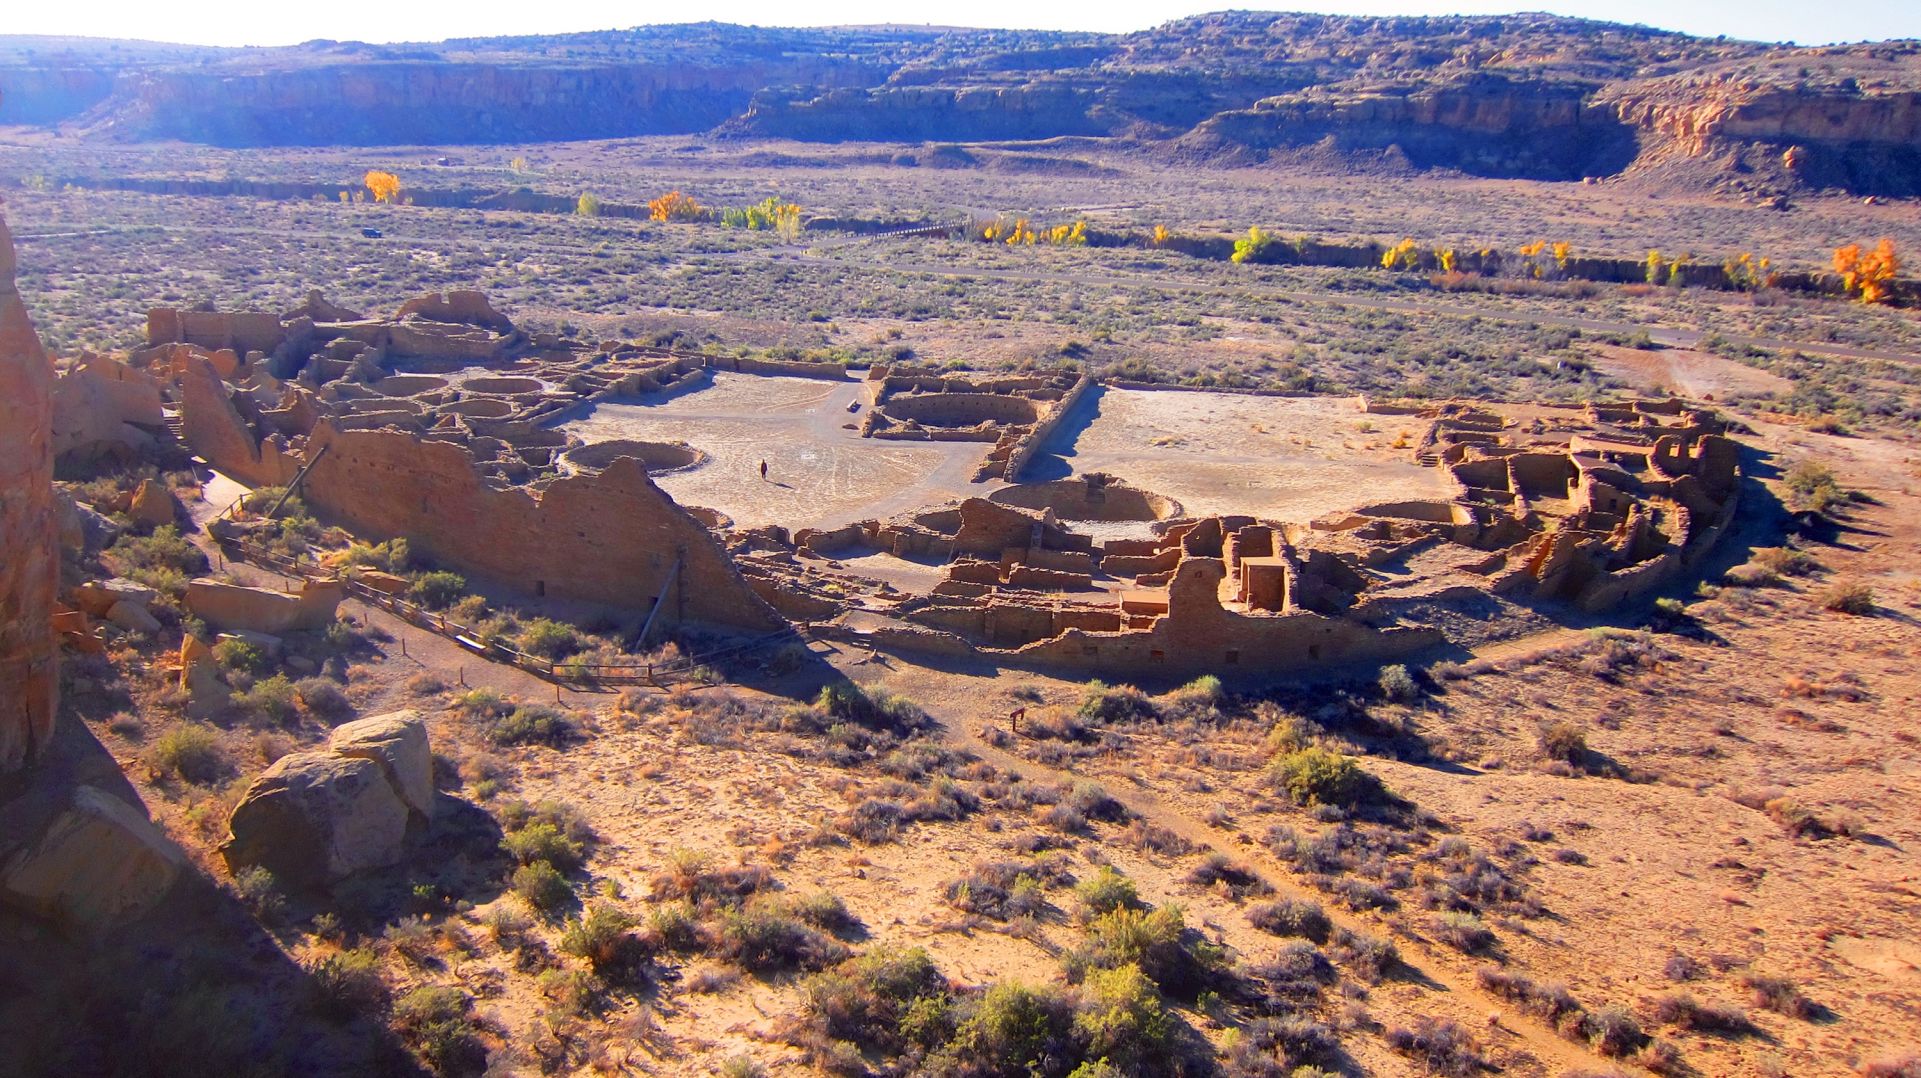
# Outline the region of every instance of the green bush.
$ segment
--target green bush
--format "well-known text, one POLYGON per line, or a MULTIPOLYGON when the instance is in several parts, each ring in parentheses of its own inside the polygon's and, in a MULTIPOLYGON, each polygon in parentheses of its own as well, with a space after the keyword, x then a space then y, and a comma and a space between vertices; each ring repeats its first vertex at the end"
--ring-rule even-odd
POLYGON ((564 659, 582 649, 580 638, 572 627, 548 618, 539 618, 525 624, 518 637, 519 648, 524 652, 552 660, 564 659))
POLYGON ((585 855, 585 844, 566 835, 553 823, 542 820, 509 832, 504 836, 501 845, 502 849, 522 867, 537 862, 545 862, 562 869, 573 869, 581 863, 585 855))
POLYGON ((353 542, 339 558, 342 567, 365 567, 393 574, 405 573, 410 568, 411 556, 408 540, 404 537, 399 537, 377 544, 353 542))
POLYGON ((567 906, 573 899, 572 889, 557 869, 545 860, 518 867, 511 876, 510 885, 513 892, 540 914, 550 916, 567 906))
POLYGON ((1133 881, 1109 865, 1103 865, 1098 871, 1079 882, 1075 888, 1075 893, 1081 904, 1084 917, 1091 920, 1120 909, 1136 909, 1140 904, 1137 890, 1133 881))
POLYGON ((488 738, 496 744, 506 746, 530 744, 538 744, 556 748, 562 747, 576 738, 579 732, 576 722, 566 714, 553 708, 539 705, 523 705, 494 723, 488 733, 488 738))
POLYGON ((927 1072, 1015 1076, 1050 1072, 1050 1066, 1075 1057, 1073 1000, 1062 990, 1051 986, 1031 987, 1014 983, 996 983, 969 1009, 944 1057, 931 1059, 927 1072))
POLYGON ((486 1053, 470 1015, 471 999, 459 989, 446 986, 431 986, 416 989, 401 997, 394 1006, 392 1025, 436 1075, 457 1075, 477 1072, 485 1063, 486 1053))
POLYGON ((823 687, 814 706, 834 721, 853 723, 867 728, 905 733, 922 728, 930 722, 925 712, 916 705, 883 689, 868 689, 852 682, 839 682, 823 687))
POLYGON ((1802 460, 1791 465, 1783 476, 1783 484, 1789 493, 1785 501, 1790 512, 1824 514, 1845 503, 1848 499, 1829 467, 1816 461, 1802 460))
POLYGON ((1090 972, 1081 986, 1075 1029, 1085 1045, 1086 1058, 1106 1061, 1123 1074, 1142 1073, 1144 1068, 1156 1068, 1168 1062, 1174 1054, 1176 1025, 1155 986, 1135 964, 1125 964, 1115 968, 1090 972))
POLYGON ((204 554, 182 535, 175 525, 163 525, 146 537, 125 533, 103 555, 103 559, 117 574, 176 597, 184 593, 187 579, 207 571, 208 563, 204 554))
POLYGON ((390 990, 381 968, 379 956, 373 949, 363 947, 328 954, 310 963, 307 967, 316 1012, 342 1022, 361 1015, 374 1015, 388 1006, 390 990))
POLYGON ((569 920, 559 942, 561 952, 584 959, 596 973, 605 976, 612 971, 632 962, 636 956, 636 939, 629 933, 635 923, 633 917, 617 907, 609 905, 595 905, 579 918, 569 920))
POLYGON ((758 901, 739 909, 727 911, 723 916, 719 939, 721 954, 750 972, 765 973, 796 969, 819 970, 845 959, 849 953, 846 947, 790 914, 777 903, 758 901))
POLYGON ((1420 694, 1419 685, 1406 665, 1395 664, 1382 668, 1378 678, 1378 686, 1383 694, 1388 700, 1398 702, 1408 702, 1417 699, 1420 694))
POLYGON ((1537 738, 1540 753, 1546 758, 1570 764, 1579 764, 1589 752, 1583 730, 1576 724, 1564 721, 1544 725, 1539 731, 1537 738))
POLYGON ((945 1040, 952 1031, 947 984, 923 948, 900 950, 882 947, 848 960, 809 979, 802 987, 802 1012, 825 1036, 854 1043, 868 1049, 895 1052, 910 1044, 925 1046, 945 1040))
POLYGON ((246 690, 232 693, 231 704, 256 718, 276 722, 284 722, 295 715, 297 696, 294 684, 284 674, 276 674, 256 682, 246 690))
POLYGON ((1190 1000, 1211 983, 1225 966, 1225 952, 1187 929, 1180 908, 1169 905, 1150 911, 1119 907, 1089 922, 1086 945, 1075 955, 1076 963, 1094 969, 1112 969, 1131 964, 1136 965, 1166 993, 1190 1000))
POLYGON ((1857 581, 1840 581, 1826 588, 1817 596, 1817 600, 1823 609, 1858 616, 1871 615, 1875 609, 1874 593, 1870 587, 1857 581))
POLYGON ((1300 805, 1325 805, 1350 808, 1378 800, 1385 794, 1378 780, 1345 755, 1315 746, 1310 746, 1279 756, 1270 768, 1271 777, 1300 805))
POLYGON ((294 692, 301 707, 311 714, 331 724, 338 724, 353 716, 354 707, 339 684, 325 677, 308 677, 294 683, 294 692))
POLYGON ((157 772, 178 777, 189 782, 205 785, 224 779, 232 773, 233 766, 218 733, 211 727, 191 722, 170 729, 154 740, 147 753, 148 764, 157 772))
POLYGON ((258 645, 239 637, 227 637, 216 642, 212 650, 216 660, 224 669, 256 673, 264 669, 267 664, 267 655, 258 645))
POLYGON ((467 582, 464 577, 450 571, 429 571, 416 576, 409 589, 410 599, 422 606, 436 610, 445 609, 463 597, 467 590, 467 582))
POLYGON ((1152 701, 1138 689, 1132 686, 1110 686, 1099 680, 1092 680, 1084 686, 1076 714, 1082 720, 1093 725, 1101 725, 1151 720, 1159 716, 1152 701))

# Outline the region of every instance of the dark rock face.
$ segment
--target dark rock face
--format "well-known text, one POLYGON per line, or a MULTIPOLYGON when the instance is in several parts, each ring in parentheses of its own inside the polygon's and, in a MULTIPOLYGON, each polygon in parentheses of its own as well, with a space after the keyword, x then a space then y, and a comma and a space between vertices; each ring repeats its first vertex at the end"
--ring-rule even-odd
POLYGON ((232 146, 498 143, 696 133, 803 140, 952 143, 1086 137, 1121 138, 1195 158, 1247 162, 1306 148, 1491 176, 1566 180, 1673 162, 1777 161, 1793 147, 1795 166, 1775 169, 1781 182, 1897 194, 1921 189, 1921 50, 1870 45, 1812 50, 1713 39, 1551 16, 1365 18, 1233 12, 1193 17, 1132 35, 897 28, 762 29, 709 23, 561 36, 463 40, 400 48, 322 41, 292 48, 228 50, 70 40, 54 51, 0 36, 0 122, 61 123, 81 133, 129 140, 174 139, 232 146))
POLYGON ((53 487, 52 400, 53 369, 14 286, 15 263, 10 231, 0 217, 0 490, 6 493, 0 500, 0 776, 25 767, 50 742, 57 708, 57 650, 52 621, 59 572, 57 510, 53 487))

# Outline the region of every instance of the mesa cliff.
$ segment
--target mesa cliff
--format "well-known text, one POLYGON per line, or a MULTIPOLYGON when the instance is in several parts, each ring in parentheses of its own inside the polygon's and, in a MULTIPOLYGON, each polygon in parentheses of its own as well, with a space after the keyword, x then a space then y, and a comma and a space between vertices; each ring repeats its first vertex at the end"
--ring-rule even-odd
POLYGON ((472 39, 393 47, 323 41, 276 49, 221 49, 0 37, 0 123, 45 125, 92 137, 131 141, 170 139, 226 146, 477 144, 696 134, 825 142, 933 143, 1091 138, 1189 160, 1255 164, 1301 149, 1497 177, 1573 180, 1680 164, 1763 173, 1774 185, 1902 195, 1921 191, 1921 47, 1910 41, 1811 49, 1732 41, 1543 15, 1391 19, 1234 12, 1193 17, 1129 35, 897 28, 766 29, 707 23, 543 37, 472 39))

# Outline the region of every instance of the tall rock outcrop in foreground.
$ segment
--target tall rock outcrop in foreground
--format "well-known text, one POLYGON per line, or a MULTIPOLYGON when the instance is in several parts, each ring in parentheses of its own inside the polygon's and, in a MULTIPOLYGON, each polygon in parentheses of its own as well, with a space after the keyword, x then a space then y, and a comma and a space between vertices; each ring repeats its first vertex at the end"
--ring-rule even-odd
POLYGON ((0 216, 0 774, 20 770, 50 741, 56 706, 56 645, 50 620, 58 582, 57 523, 52 486, 51 407, 52 368, 14 285, 15 259, 10 231, 0 216))

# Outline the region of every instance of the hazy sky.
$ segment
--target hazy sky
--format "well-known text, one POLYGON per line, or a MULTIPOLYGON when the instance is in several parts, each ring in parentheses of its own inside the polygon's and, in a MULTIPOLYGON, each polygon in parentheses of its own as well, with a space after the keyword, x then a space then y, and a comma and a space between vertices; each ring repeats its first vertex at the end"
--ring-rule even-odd
MULTIPOLYGON (((766 25, 817 25, 895 22, 949 25, 1123 31, 1142 29, 1180 16, 1230 8, 1269 8, 1256 0, 1083 0, 1050 3, 1016 0, 818 0, 801 8, 759 0, 715 0, 674 8, 654 8, 603 0, 572 0, 557 7, 492 0, 416 0, 395 4, 321 4, 266 0, 188 0, 184 3, 125 0, 31 3, 20 0, 0 23, 0 33, 79 35, 227 45, 278 45, 325 37, 375 42, 440 40, 452 36, 567 32, 699 19, 766 25)), ((1921 2, 1901 0, 1833 7, 1811 0, 1539 0, 1517 3, 1482 0, 1299 0, 1295 6, 1337 14, 1482 14, 1534 10, 1661 27, 1701 35, 1814 44, 1921 37, 1921 2)))

